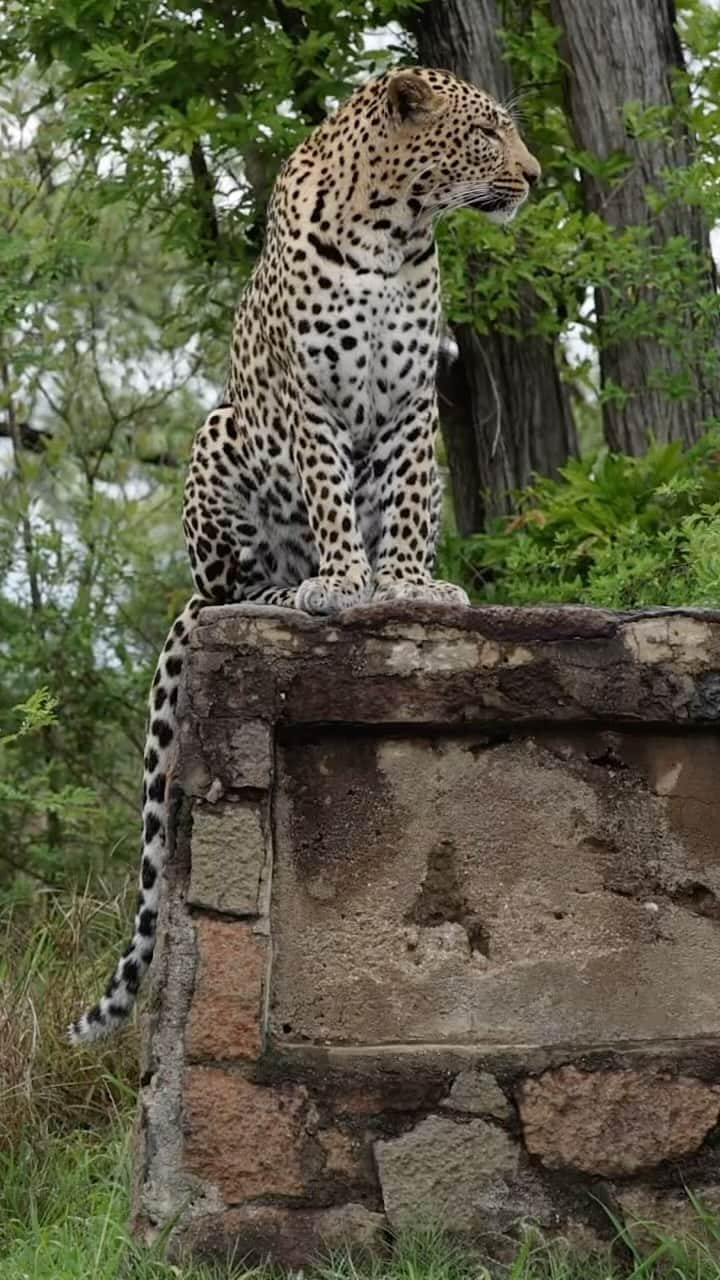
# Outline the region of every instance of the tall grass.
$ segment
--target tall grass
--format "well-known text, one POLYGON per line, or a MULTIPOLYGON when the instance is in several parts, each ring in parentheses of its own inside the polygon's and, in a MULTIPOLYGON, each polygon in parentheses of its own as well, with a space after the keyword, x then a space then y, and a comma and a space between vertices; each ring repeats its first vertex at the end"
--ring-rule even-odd
POLYGON ((113 964, 128 917, 123 900, 96 898, 86 893, 64 896, 40 893, 27 902, 7 909, 0 919, 0 1151, 16 1148, 20 1142, 36 1147, 48 1138, 84 1129, 100 1130, 111 1125, 134 1098, 137 1048, 133 1033, 92 1054, 79 1054, 66 1042, 66 1028, 74 1013, 103 986, 113 964))

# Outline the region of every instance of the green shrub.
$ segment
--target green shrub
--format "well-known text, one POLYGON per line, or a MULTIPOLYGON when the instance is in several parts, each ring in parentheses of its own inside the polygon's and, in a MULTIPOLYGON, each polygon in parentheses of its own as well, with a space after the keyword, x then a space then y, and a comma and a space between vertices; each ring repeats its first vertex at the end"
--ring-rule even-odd
POLYGON ((591 458, 569 461, 557 479, 542 478, 517 496, 518 515, 496 520, 488 532, 465 539, 447 533, 442 547, 443 575, 464 582, 477 602, 527 604, 544 602, 583 603, 620 609, 664 605, 720 606, 720 434, 714 431, 689 450, 678 443, 652 444, 641 459, 601 451, 591 458))

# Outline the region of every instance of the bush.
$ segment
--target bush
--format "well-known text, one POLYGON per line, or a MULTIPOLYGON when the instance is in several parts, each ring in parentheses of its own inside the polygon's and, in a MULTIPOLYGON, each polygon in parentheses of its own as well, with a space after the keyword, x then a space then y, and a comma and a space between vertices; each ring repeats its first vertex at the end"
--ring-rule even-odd
POLYGON ((542 478, 517 496, 518 515, 497 519, 487 533, 464 539, 448 533, 442 546, 442 575, 464 583, 477 602, 517 604, 546 603, 581 603, 616 608, 667 605, 720 606, 720 434, 714 431, 689 450, 677 442, 665 444, 652 443, 644 457, 634 458, 602 450, 593 457, 568 462, 557 479, 542 478))

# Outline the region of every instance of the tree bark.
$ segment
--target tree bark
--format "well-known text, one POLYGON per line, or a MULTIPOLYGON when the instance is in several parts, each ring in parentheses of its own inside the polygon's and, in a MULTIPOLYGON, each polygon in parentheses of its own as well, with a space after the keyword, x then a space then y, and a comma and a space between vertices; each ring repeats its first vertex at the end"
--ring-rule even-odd
MULTIPOLYGON (((552 18, 563 30, 561 52, 569 70, 565 90, 575 135, 580 147, 602 159, 623 150, 634 163, 614 186, 589 174, 582 175, 587 206, 617 229, 637 224, 651 229, 652 242, 659 246, 674 236, 684 236, 701 260, 701 274, 708 292, 716 288, 707 232, 700 211, 674 200, 655 213, 649 208, 645 189, 661 187, 661 171, 686 167, 693 157, 693 140, 678 120, 670 136, 650 139, 630 137, 625 129, 623 107, 632 100, 647 106, 673 107, 673 78, 685 65, 677 32, 674 0, 549 0, 552 18)), ((596 295, 602 385, 621 387, 627 397, 607 400, 603 408, 605 436, 609 447, 638 455, 646 449, 649 429, 662 441, 678 439, 691 443, 702 434, 703 420, 720 412, 719 380, 702 373, 699 357, 693 369, 693 392, 683 399, 669 397, 658 383, 687 369, 687 358, 652 336, 630 337, 612 343, 604 334, 614 306, 610 291, 598 287, 596 295)), ((657 311, 658 296, 649 287, 635 290, 631 305, 657 311)))
MULTIPOLYGON (((460 370, 441 362, 439 385, 442 426, 448 453, 458 530, 464 535, 481 528, 488 516, 512 509, 511 491, 527 484, 534 470, 549 475, 578 450, 568 393, 560 380, 552 342, 530 332, 539 303, 531 288, 526 288, 518 300, 518 314, 512 318, 524 337, 517 338, 501 331, 482 336, 469 324, 453 326, 462 365, 460 370)), ((490 92, 500 100, 507 100, 513 92, 511 72, 503 60, 498 33, 501 21, 496 0, 429 0, 410 20, 422 63, 447 68, 490 92)))

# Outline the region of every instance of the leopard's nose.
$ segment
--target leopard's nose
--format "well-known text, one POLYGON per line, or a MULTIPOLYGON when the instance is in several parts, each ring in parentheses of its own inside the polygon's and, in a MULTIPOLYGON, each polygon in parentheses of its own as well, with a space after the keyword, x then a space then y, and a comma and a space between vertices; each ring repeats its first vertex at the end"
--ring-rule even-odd
POLYGON ((541 175, 541 168, 535 157, 528 153, 522 165, 523 174, 530 187, 535 186, 541 175))

